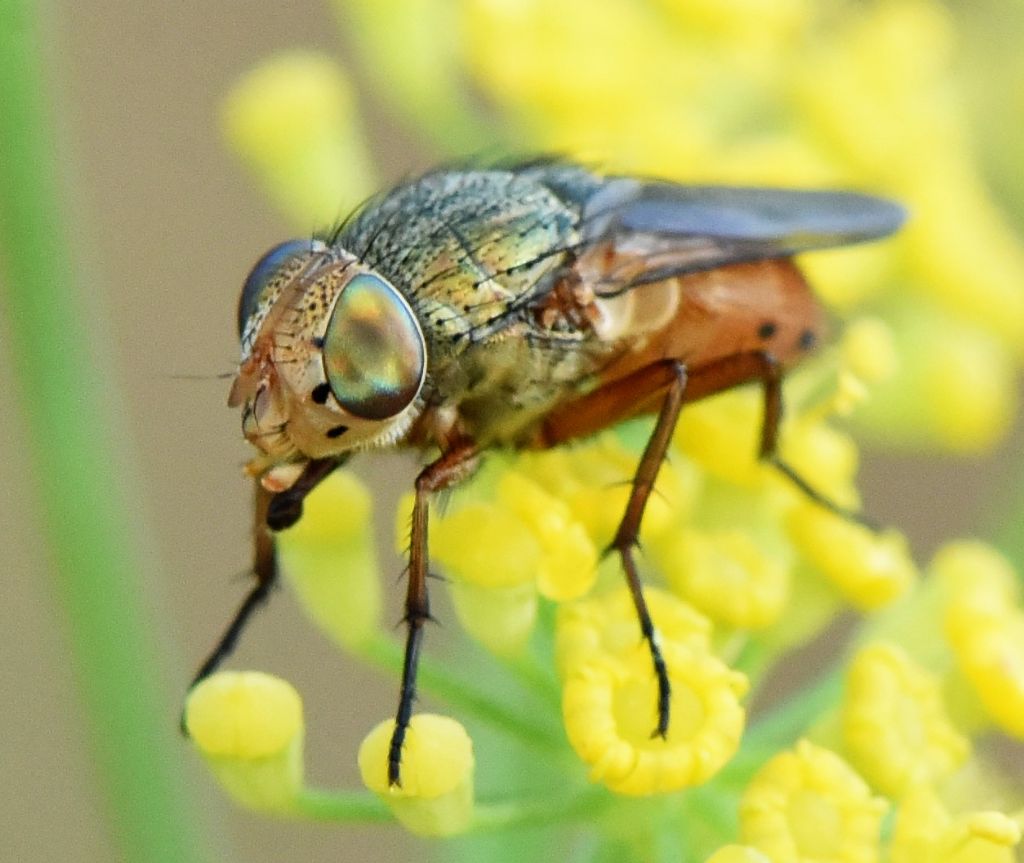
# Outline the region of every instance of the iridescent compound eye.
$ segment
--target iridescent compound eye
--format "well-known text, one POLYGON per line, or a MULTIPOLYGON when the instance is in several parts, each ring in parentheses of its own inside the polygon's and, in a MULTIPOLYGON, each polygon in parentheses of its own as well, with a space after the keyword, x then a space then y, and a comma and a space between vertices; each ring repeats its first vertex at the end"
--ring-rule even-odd
POLYGON ((326 376, 333 393, 343 408, 354 416, 374 420, 383 420, 397 415, 411 403, 419 392, 425 376, 425 343, 421 329, 407 301, 392 285, 376 275, 365 273, 356 276, 345 286, 330 317, 324 338, 323 359, 326 376))
POLYGON ((246 323, 256 310, 263 291, 273 280, 293 259, 313 252, 322 251, 326 248, 321 241, 307 239, 286 241, 270 249, 255 265, 245 281, 239 301, 238 312, 238 321, 239 337, 243 334, 246 323))

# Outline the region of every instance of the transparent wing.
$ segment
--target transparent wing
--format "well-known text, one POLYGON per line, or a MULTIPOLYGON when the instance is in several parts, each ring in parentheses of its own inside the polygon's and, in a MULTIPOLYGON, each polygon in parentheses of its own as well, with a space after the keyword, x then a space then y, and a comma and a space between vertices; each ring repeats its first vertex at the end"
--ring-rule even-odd
POLYGON ((787 257, 806 251, 851 245, 884 237, 896 231, 907 217, 902 207, 887 200, 854 192, 680 185, 613 177, 587 199, 582 220, 585 236, 610 264, 601 280, 605 293, 692 272, 712 269, 726 264, 787 257))

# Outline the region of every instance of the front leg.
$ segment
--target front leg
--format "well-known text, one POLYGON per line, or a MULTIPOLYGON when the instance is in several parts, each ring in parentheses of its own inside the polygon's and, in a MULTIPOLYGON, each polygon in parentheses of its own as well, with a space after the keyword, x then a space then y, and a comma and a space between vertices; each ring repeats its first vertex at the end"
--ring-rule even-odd
POLYGON ((453 485, 468 477, 476 467, 479 453, 474 442, 461 438, 437 459, 422 470, 415 481, 415 498, 412 516, 407 589, 404 620, 407 626, 407 637, 403 665, 400 695, 395 724, 390 743, 388 759, 388 780, 391 785, 399 786, 402 749, 410 721, 416 692, 415 685, 424 623, 430 619, 429 597, 427 585, 428 565, 428 519, 430 495, 453 485))

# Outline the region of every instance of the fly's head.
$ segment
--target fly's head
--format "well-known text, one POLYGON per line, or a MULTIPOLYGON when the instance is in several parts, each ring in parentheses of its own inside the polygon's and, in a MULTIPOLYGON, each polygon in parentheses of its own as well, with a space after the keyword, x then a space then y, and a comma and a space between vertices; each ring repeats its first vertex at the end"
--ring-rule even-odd
POLYGON ((420 324, 405 297, 387 280, 348 253, 315 240, 289 241, 271 249, 254 267, 243 286, 238 315, 242 357, 229 399, 229 406, 242 406, 244 436, 263 453, 249 464, 248 472, 262 477, 267 488, 278 492, 292 483, 306 460, 336 456, 351 450, 387 446, 403 436, 420 411, 419 395, 426 376, 426 345, 420 324))

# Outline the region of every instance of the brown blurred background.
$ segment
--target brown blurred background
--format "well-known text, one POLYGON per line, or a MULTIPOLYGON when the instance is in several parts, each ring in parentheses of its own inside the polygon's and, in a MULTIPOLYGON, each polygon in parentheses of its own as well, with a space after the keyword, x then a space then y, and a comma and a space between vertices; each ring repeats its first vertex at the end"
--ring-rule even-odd
MULTIPOLYGON (((223 93, 237 75, 278 48, 317 47, 345 54, 329 9, 322 3, 209 2, 171 6, 85 0, 49 6, 44 32, 64 158, 65 219, 70 223, 78 261, 103 319, 115 376, 109 386, 121 389, 143 520, 151 526, 149 565, 142 578, 166 670, 167 735, 176 736, 176 710, 187 679, 243 593, 240 579, 248 554, 248 489, 238 470, 246 454, 236 414, 224 408, 228 383, 213 376, 230 371, 237 351, 233 330, 237 290, 250 264, 267 246, 287 236, 287 228, 220 144, 216 114, 223 93)), ((0 846, 9 861, 112 860, 62 635, 62 621, 48 586, 47 563, 36 526, 31 479, 19 454, 24 440, 8 376, 0 375, 0 434, 7 456, 0 460, 0 530, 5 550, 3 621, 3 789, 0 793, 0 846)), ((307 703, 310 779, 324 784, 358 786, 354 752, 365 731, 393 708, 395 684, 346 660, 306 622, 285 590, 249 631, 235 666, 264 668, 295 682, 307 703)), ((868 456, 863 474, 868 508, 877 519, 906 527, 922 560, 942 538, 984 528, 995 505, 987 491, 1005 466, 999 454, 981 463, 868 456)), ((309 826, 270 820, 236 809, 215 786, 185 742, 179 747, 199 809, 222 847, 224 860, 390 860, 424 853, 395 829, 309 826)), ((365 98, 364 105, 384 177, 394 178, 430 160, 365 98)), ((393 459, 361 466, 380 486, 411 475, 411 467, 393 459)))

